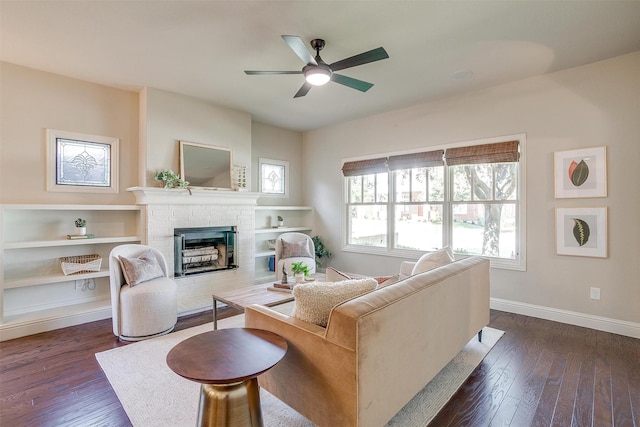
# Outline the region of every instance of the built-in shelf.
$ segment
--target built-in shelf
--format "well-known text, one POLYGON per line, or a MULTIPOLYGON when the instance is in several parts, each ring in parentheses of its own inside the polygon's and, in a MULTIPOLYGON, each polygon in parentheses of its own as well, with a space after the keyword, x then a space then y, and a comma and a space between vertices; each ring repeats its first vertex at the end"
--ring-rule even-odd
POLYGON ((94 278, 105 277, 109 277, 109 270, 104 268, 99 271, 87 273, 80 273, 66 276, 62 273, 39 276, 33 276, 22 279, 10 279, 4 281, 4 289, 13 289, 23 287, 57 283, 94 278))
POLYGON ((20 249, 29 248, 48 247, 71 246, 79 246, 112 243, 124 243, 137 242, 142 240, 141 236, 124 236, 120 237, 104 237, 102 238, 98 237, 90 239, 77 239, 55 240, 30 241, 16 242, 8 242, 3 245, 4 249, 20 249))
POLYGON ((307 232, 313 229, 309 226, 310 227, 304 226, 298 227, 286 227, 270 228, 256 229, 255 232, 257 234, 271 233, 275 233, 280 234, 286 232, 307 232))
POLYGON ((255 234, 255 283, 263 283, 270 280, 275 280, 275 272, 269 270, 269 257, 274 256, 276 251, 268 249, 267 240, 275 239, 278 235, 288 232, 298 232, 308 234, 312 233, 314 218, 314 209, 310 206, 255 206, 255 221, 256 225, 255 234), (282 216, 284 220, 284 226, 277 226, 277 216, 282 216))
POLYGON ((0 274, 2 278, 2 288, 0 294, 0 341, 52 329, 104 318, 110 316, 110 301, 108 256, 111 250, 119 244, 144 242, 143 207, 134 205, 76 205, 6 204, 1 206, 0 216, 2 229, 0 244, 2 255, 0 274), (59 258, 65 256, 75 256, 97 254, 103 259, 100 271, 65 276, 59 265, 59 258), (75 233, 74 221, 78 218, 86 219, 88 232, 97 237, 89 239, 67 239, 66 235, 75 233), (76 287, 77 281, 91 280, 92 286, 76 287))

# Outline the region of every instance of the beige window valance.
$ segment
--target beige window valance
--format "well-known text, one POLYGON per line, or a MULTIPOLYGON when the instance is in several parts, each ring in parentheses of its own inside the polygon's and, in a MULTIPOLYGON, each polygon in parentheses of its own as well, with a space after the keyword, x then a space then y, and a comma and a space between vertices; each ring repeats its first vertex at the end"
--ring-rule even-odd
POLYGON ((390 171, 414 168, 429 167, 442 166, 444 163, 443 158, 444 150, 437 150, 435 151, 405 154, 403 155, 392 156, 388 158, 388 167, 390 171))
POLYGON ((452 148, 446 150, 440 150, 392 156, 385 158, 371 159, 349 162, 345 162, 342 169, 344 176, 353 176, 373 174, 404 169, 443 166, 445 162, 448 166, 468 164, 515 162, 519 161, 519 140, 504 142, 452 148))
POLYGON ((519 158, 519 153, 518 149, 519 141, 508 141, 499 143, 485 144, 465 147, 451 148, 446 150, 445 154, 445 158, 447 165, 475 164, 486 163, 518 162, 519 158))
POLYGON ((383 173, 388 171, 387 158, 371 159, 349 162, 345 162, 342 168, 343 174, 345 176, 353 176, 383 173))

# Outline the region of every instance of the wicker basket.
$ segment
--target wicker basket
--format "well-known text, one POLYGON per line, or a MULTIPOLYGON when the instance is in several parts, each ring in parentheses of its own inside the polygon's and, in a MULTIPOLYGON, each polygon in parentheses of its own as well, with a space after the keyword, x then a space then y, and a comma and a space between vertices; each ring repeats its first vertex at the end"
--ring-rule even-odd
POLYGON ((63 257, 59 258, 61 267, 64 275, 70 275, 84 273, 96 272, 100 271, 102 259, 98 254, 91 254, 89 255, 63 257))

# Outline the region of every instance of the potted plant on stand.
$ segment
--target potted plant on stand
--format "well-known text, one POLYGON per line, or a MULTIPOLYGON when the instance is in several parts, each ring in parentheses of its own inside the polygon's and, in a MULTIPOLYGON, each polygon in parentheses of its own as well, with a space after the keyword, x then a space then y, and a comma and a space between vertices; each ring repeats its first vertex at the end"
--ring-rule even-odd
POLYGON ((294 273, 294 278, 297 283, 304 283, 306 277, 310 275, 309 268, 304 262, 291 262, 291 268, 293 275, 294 273))
POLYGON ((87 223, 85 219, 79 218, 75 220, 76 234, 77 235, 86 235, 86 225, 87 223))
POLYGON ((328 260, 333 254, 325 247, 323 242, 320 236, 312 236, 312 240, 314 244, 316 262, 319 267, 324 267, 326 262, 328 262, 328 260))
POLYGON ((277 219, 278 227, 283 227, 284 225, 284 221, 282 216, 277 216, 277 219))

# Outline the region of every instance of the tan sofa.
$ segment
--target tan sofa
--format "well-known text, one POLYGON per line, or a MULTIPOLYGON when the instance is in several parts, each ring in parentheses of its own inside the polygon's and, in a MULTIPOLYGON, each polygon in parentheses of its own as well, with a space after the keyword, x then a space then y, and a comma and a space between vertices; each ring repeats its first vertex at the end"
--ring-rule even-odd
MULTIPOLYGON (((285 358, 269 371, 259 377, 260 385, 319 426, 354 426, 367 427, 383 425, 420 391, 489 321, 489 261, 478 257, 470 257, 408 278, 337 305, 332 309, 326 329, 257 305, 247 307, 244 326, 272 331, 284 337, 290 345, 285 358)), ((402 268, 407 272, 407 263, 402 268)))

